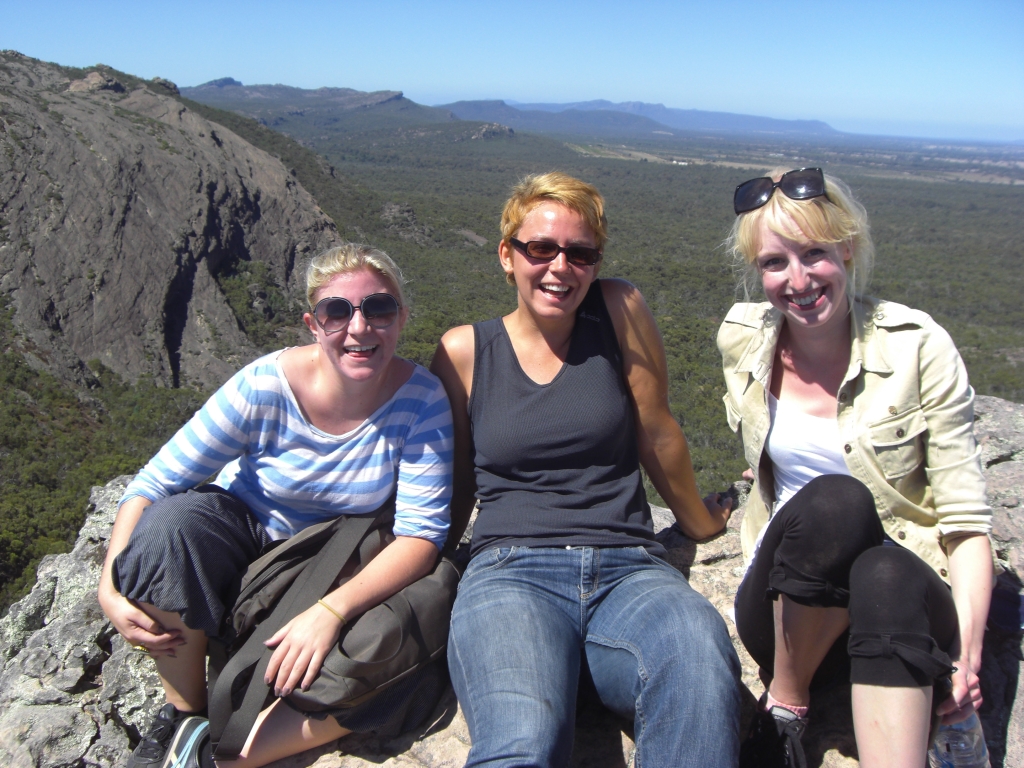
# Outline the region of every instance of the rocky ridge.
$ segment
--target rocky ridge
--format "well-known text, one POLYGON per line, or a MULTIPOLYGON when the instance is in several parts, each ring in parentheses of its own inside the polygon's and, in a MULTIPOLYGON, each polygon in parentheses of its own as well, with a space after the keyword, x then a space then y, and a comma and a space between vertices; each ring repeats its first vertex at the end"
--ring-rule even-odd
POLYGON ((263 262, 276 284, 299 302, 303 294, 303 260, 337 240, 336 227, 282 163, 221 126, 204 119, 178 101, 175 84, 159 79, 143 82, 98 65, 91 71, 73 71, 7 51, 0 52, 0 296, 11 306, 27 357, 67 381, 82 382, 88 361, 97 360, 129 381, 146 374, 167 385, 217 386, 258 352, 243 334, 215 278, 239 262, 263 262))
POLYGON ((322 134, 333 132, 344 126, 352 127, 374 122, 374 115, 387 115, 401 123, 442 123, 456 120, 450 112, 420 105, 405 98, 401 91, 363 92, 348 88, 323 87, 315 89, 306 89, 282 85, 245 85, 231 78, 222 78, 194 87, 181 88, 181 95, 189 99, 246 116, 304 141, 309 141, 322 134))
MULTIPOLYGON (((122 477, 91 493, 92 511, 71 554, 46 557, 40 566, 36 587, 0 621, 0 764, 23 768, 112 768, 122 764, 162 696, 151 660, 134 652, 112 629, 99 608, 94 593, 118 499, 129 477, 122 477)), ((1023 666, 1020 596, 1024 525, 1020 501, 1024 496, 1024 406, 988 397, 978 397, 976 425, 995 515, 994 545, 1006 572, 1000 578, 986 637, 982 681, 985 703, 981 712, 994 768, 1024 765, 1024 698, 1016 695, 1023 666)), ((279 768, 368 768, 375 766, 438 768, 463 765, 469 749, 469 734, 450 689, 428 722, 417 731, 390 740, 369 736, 350 736, 335 743, 273 764, 279 768)), ((755 665, 736 640, 731 615, 732 598, 743 572, 738 530, 741 514, 735 514, 724 534, 698 545, 675 530, 668 510, 655 508, 655 527, 669 551, 668 558, 724 615, 740 654, 748 713, 761 688, 755 665)), ((838 686, 813 700, 811 725, 804 739, 811 765, 856 766, 856 751, 850 723, 848 686, 838 686)), ((632 757, 631 725, 592 704, 581 703, 572 766, 626 768, 632 757)))

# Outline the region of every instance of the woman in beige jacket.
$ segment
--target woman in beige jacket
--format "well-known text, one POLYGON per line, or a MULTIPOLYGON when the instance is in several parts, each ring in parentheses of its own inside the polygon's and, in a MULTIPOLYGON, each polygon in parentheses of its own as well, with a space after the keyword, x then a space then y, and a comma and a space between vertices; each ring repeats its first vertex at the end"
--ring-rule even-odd
POLYGON ((952 339, 928 315, 904 306, 863 296, 875 256, 865 212, 844 184, 816 169, 800 169, 751 180, 737 187, 734 202, 737 218, 728 242, 750 285, 761 285, 768 302, 735 304, 722 324, 718 339, 728 391, 725 400, 730 426, 741 435, 754 486, 741 531, 748 570, 736 597, 736 622, 741 639, 759 665, 768 688, 763 707, 772 715, 747 744, 744 756, 754 766, 772 749, 776 763, 800 765, 811 688, 843 674, 850 675, 855 729, 862 766, 922 766, 934 716, 950 723, 969 718, 982 701, 977 677, 992 581, 989 509, 973 430, 973 391, 952 339))

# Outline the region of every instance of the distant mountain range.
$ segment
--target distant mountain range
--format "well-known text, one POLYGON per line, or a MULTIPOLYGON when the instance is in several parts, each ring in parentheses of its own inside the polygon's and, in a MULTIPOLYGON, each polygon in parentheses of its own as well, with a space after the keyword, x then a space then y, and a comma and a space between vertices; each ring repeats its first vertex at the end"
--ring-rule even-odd
POLYGON ((642 102, 629 102, 613 103, 604 99, 566 104, 505 102, 517 110, 562 113, 569 111, 591 112, 596 111, 612 111, 640 116, 673 129, 685 131, 712 131, 732 133, 800 134, 822 136, 841 133, 824 122, 813 120, 786 120, 722 112, 669 108, 661 104, 653 104, 642 102))
POLYGON ((741 135, 837 137, 843 135, 822 121, 778 119, 729 113, 668 108, 661 104, 634 102, 615 103, 603 100, 557 104, 528 104, 494 100, 462 101, 435 107, 420 105, 408 99, 399 91, 362 92, 346 88, 301 89, 283 85, 245 85, 232 78, 222 78, 194 87, 180 89, 183 97, 250 116, 270 126, 298 128, 297 123, 316 124, 342 130, 366 125, 376 116, 407 123, 433 123, 460 120, 503 124, 517 130, 539 133, 603 137, 648 138, 685 132, 737 134, 741 135))

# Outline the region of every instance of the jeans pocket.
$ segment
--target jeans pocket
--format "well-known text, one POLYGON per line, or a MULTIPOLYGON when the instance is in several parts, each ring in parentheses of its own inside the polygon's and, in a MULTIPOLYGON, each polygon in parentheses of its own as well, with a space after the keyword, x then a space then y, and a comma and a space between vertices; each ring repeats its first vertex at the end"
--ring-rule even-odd
POLYGON ((671 568, 671 566, 664 560, 652 554, 643 546, 638 546, 636 548, 648 562, 654 565, 671 568))
POLYGON ((470 569, 474 572, 479 572, 495 570, 504 566, 509 562, 520 547, 495 547, 484 551, 475 557, 467 570, 467 576, 470 569))

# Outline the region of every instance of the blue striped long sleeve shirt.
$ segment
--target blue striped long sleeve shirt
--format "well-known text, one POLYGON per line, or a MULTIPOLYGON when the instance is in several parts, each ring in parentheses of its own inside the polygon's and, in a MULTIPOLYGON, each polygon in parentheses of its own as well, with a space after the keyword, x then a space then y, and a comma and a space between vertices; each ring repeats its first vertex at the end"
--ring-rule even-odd
POLYGON ((192 488, 219 471, 213 483, 244 501, 274 539, 286 538, 307 526, 346 514, 363 514, 375 511, 397 490, 394 535, 422 537, 442 548, 447 534, 452 483, 453 428, 449 401, 439 380, 420 365, 392 398, 355 429, 344 435, 331 435, 312 426, 302 414, 280 366, 278 351, 248 364, 219 389, 180 431, 157 453, 128 486, 121 502, 138 495, 153 501, 192 488))

